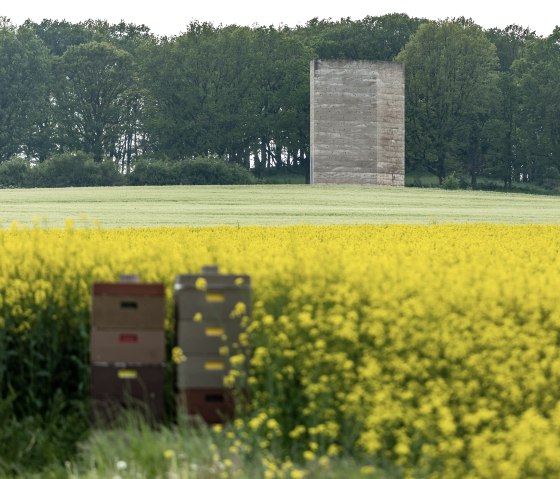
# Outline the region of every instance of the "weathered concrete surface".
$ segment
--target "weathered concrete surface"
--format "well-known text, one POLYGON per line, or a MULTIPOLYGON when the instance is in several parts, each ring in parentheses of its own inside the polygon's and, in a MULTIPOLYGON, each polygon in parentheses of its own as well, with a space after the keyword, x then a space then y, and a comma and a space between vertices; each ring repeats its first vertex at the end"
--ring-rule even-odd
POLYGON ((310 73, 310 89, 311 183, 370 184, 404 186, 404 67, 401 63, 364 61, 316 60, 311 62, 310 73))

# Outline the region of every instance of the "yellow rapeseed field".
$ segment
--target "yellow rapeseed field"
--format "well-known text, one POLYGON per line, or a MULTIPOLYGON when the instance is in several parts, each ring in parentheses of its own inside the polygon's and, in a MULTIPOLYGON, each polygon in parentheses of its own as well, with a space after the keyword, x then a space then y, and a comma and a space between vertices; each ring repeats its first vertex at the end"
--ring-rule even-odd
MULTIPOLYGON (((165 281, 169 302, 168 329, 172 332, 172 284, 177 273, 198 272, 202 265, 218 264, 222 272, 246 273, 252 276, 254 310, 248 333, 252 351, 248 377, 235 373, 228 380, 249 383, 251 406, 235 423, 237 448, 262 448, 315 464, 328 464, 327 458, 347 453, 370 457, 372 466, 384 460, 396 465, 407 477, 462 478, 492 478, 559 477, 560 469, 560 226, 437 225, 423 226, 325 226, 110 229, 74 229, 70 223, 63 230, 19 229, 0 231, 0 342, 17 351, 19 363, 33 356, 38 333, 57 331, 51 359, 69 331, 86 331, 92 281, 115 280, 120 273, 138 273, 144 281, 165 281)), ((38 381, 31 366, 15 368, 13 357, 0 372, 0 384, 22 387, 38 381)), ((237 354, 231 358, 235 368, 243 372, 245 358, 237 354)), ((268 475, 283 474, 282 468, 271 464, 268 475)), ((373 473, 374 467, 366 466, 363 473, 373 473)))

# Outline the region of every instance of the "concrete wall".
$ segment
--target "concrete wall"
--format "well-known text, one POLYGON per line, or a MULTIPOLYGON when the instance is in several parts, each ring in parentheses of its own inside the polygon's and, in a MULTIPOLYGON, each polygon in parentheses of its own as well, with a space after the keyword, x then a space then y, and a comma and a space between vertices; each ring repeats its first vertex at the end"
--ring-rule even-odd
POLYGON ((316 60, 311 62, 310 81, 311 92, 310 117, 311 161, 311 183, 370 184, 404 186, 404 67, 401 63, 364 61, 316 60))

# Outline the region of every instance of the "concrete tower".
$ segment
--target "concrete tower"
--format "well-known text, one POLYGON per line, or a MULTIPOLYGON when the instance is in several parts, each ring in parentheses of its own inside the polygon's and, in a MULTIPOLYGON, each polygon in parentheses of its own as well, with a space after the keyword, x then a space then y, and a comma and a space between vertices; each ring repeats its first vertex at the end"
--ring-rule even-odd
POLYGON ((362 184, 404 186, 404 67, 401 63, 387 62, 330 60, 315 60, 310 63, 310 125, 311 153, 310 177, 312 183, 362 184))

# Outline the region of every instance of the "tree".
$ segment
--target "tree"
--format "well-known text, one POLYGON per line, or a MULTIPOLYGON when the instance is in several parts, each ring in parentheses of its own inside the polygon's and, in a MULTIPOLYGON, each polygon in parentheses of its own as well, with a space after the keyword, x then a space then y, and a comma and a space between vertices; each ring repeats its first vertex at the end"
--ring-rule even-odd
POLYGON ((70 47, 95 41, 100 42, 106 41, 133 54, 139 43, 155 39, 147 26, 121 22, 117 24, 111 24, 104 20, 88 20, 78 23, 71 23, 65 20, 58 20, 44 19, 39 24, 27 19, 23 25, 32 30, 40 37, 53 55, 60 56, 70 47))
POLYGON ((488 119, 492 104, 496 97, 498 59, 495 46, 486 38, 482 30, 470 21, 462 19, 423 23, 396 59, 406 64, 406 121, 407 135, 406 139, 407 159, 409 165, 421 165, 439 177, 440 184, 452 167, 469 172, 474 187, 483 167, 483 152, 480 145, 484 122, 488 119))
POLYGON ((0 21, 0 162, 5 160, 15 155, 24 155, 28 157, 36 157, 45 154, 41 128, 45 121, 49 104, 49 90, 51 78, 51 65, 47 50, 39 38, 31 31, 25 28, 16 29, 5 18, 0 21))
POLYGON ((513 24, 503 29, 493 28, 486 31, 487 38, 496 46, 498 58, 499 58, 501 71, 509 71, 514 61, 520 58, 527 42, 537 38, 535 32, 525 27, 513 24))
POLYGON ((361 20, 352 20, 348 18, 343 18, 338 21, 313 19, 308 22, 304 27, 298 27, 293 31, 293 35, 300 38, 302 42, 314 50, 318 58, 325 59, 385 60, 393 60, 416 31, 419 25, 427 20, 409 17, 404 14, 389 14, 384 16, 374 17, 368 16, 361 20))
POLYGON ((55 100, 57 112, 59 143, 63 149, 80 150, 93 154, 95 161, 100 162, 105 155, 117 159, 118 145, 127 130, 127 125, 132 121, 129 117, 137 101, 137 93, 135 65, 130 54, 106 42, 90 42, 84 44, 68 47, 57 63, 57 83, 55 93, 55 100))
MULTIPOLYGON (((224 34, 210 24, 193 22, 182 36, 172 39, 164 39, 159 43, 146 47, 142 69, 143 84, 149 94, 146 110, 146 127, 152 141, 154 150, 162 155, 167 155, 171 158, 183 158, 206 154, 211 150, 220 154, 224 151, 223 143, 231 133, 243 138, 243 123, 238 121, 239 109, 246 106, 241 102, 250 86, 246 85, 247 75, 242 71, 247 52, 232 34, 224 34), (219 134, 222 130, 218 124, 225 124, 231 126, 225 137, 219 134), (224 103, 228 108, 219 107, 220 102, 224 103)), ((247 32, 240 30, 237 36, 244 36, 247 32)))
POLYGON ((552 35, 544 39, 536 39, 528 43, 520 59, 513 63, 512 70, 514 80, 519 98, 519 107, 516 119, 518 135, 517 142, 520 158, 520 177, 525 181, 536 181, 542 183, 546 178, 551 168, 560 169, 560 87, 558 81, 560 77, 560 27, 556 27, 552 35))
POLYGON ((512 182, 518 180, 520 176, 520 163, 518 143, 518 137, 517 116, 519 112, 519 94, 515 85, 513 73, 511 69, 513 63, 521 57, 527 44, 536 39, 535 33, 529 29, 516 25, 510 25, 503 30, 495 28, 487 31, 486 35, 496 47, 500 63, 499 88, 500 92, 500 100, 492 120, 488 122, 486 142, 488 146, 488 154, 491 160, 486 171, 487 175, 501 179, 507 189, 512 187, 512 182))
POLYGON ((94 40, 95 32, 88 28, 82 23, 73 24, 65 20, 57 20, 45 19, 38 23, 33 22, 27 19, 22 26, 35 32, 38 37, 40 37, 53 56, 61 56, 69 47, 86 43, 94 40))
POLYGON ((261 147, 254 154, 255 168, 259 176, 267 167, 302 166, 308 170, 309 146, 309 64, 315 53, 296 39, 283 32, 270 28, 260 28, 254 30, 251 60, 251 70, 254 74, 252 125, 252 135, 261 147))
POLYGON ((142 75, 151 100, 148 105, 147 129, 157 151, 172 158, 187 158, 210 153, 225 157, 249 168, 253 162, 257 170, 264 168, 302 161, 308 155, 309 91, 308 70, 314 52, 283 32, 270 28, 254 28, 231 26, 218 28, 206 23, 193 23, 181 37, 154 44, 146 54, 142 75))

